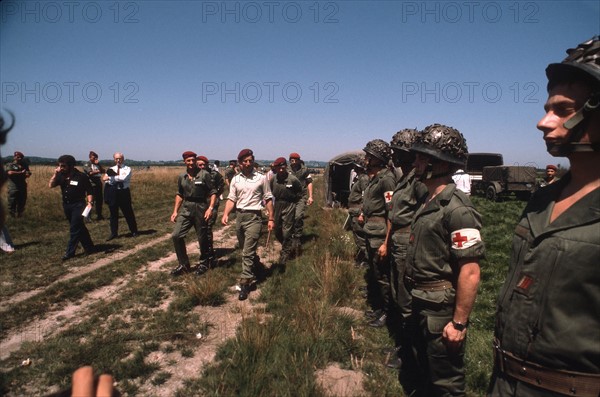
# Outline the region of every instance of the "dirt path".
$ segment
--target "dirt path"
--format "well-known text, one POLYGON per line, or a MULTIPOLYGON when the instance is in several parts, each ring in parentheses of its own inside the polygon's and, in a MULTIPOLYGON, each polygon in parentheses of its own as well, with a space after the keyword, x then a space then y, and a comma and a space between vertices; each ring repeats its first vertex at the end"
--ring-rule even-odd
POLYGON ((100 268, 110 264, 116 260, 120 260, 130 255, 132 255, 142 250, 164 241, 171 237, 170 233, 163 236, 145 243, 138 245, 133 248, 126 251, 118 251, 113 254, 84 267, 78 269, 64 275, 45 287, 19 293, 1 302, 0 303, 0 311, 5 311, 12 305, 16 304, 42 293, 47 289, 58 283, 67 281, 72 279, 92 272, 100 268))
MULTIPOLYGON (((232 285, 226 303, 217 307, 198 306, 193 310, 199 315, 201 323, 211 323, 212 327, 208 335, 199 335, 199 343, 195 346, 191 357, 184 357, 179 350, 166 353, 164 348, 150 354, 145 360, 161 365, 160 373, 169 373, 168 379, 160 385, 154 385, 151 379, 139 384, 138 394, 146 396, 173 396, 186 380, 200 377, 205 365, 213 361, 218 348, 229 338, 235 337, 236 332, 243 319, 252 316, 266 316, 264 306, 256 302, 260 294, 260 289, 253 292, 247 301, 239 301, 234 287, 232 285)), ((30 341, 41 342, 86 319, 90 307, 100 301, 106 304, 118 299, 121 291, 133 280, 131 275, 114 280, 110 285, 97 289, 87 294, 83 298, 60 309, 46 314, 45 318, 29 321, 27 325, 11 331, 0 343, 0 359, 5 360, 12 353, 18 351, 23 343, 30 341)), ((342 370, 336 364, 316 373, 318 381, 330 395, 360 396, 365 394, 362 388, 362 371, 342 370)), ((69 280, 91 272, 113 262, 168 239, 168 234, 125 251, 116 253, 66 275, 55 281, 51 285, 69 280)), ((141 280, 153 272, 167 272, 166 265, 176 262, 176 254, 172 252, 167 256, 155 261, 149 262, 135 273, 133 279, 141 280)), ((229 225, 214 232, 214 239, 219 248, 233 249, 236 241, 235 235, 227 232, 233 227, 229 225)), ((260 246, 258 254, 268 268, 279 254, 280 247, 278 243, 270 243, 268 250, 260 246)), ((0 310, 8 310, 10 306, 41 293, 46 287, 18 294, 0 304, 0 310)), ((187 246, 189 254, 198 254, 198 243, 192 240, 187 246)), ((160 308, 166 308, 172 299, 171 295, 162 302, 160 308)))

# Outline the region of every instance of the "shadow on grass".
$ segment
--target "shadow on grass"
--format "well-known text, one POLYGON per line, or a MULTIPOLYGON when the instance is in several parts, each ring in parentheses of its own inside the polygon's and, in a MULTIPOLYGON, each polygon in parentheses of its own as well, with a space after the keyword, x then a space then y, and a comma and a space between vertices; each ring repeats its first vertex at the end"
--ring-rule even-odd
POLYGON ((27 248, 25 247, 40 245, 41 243, 41 241, 32 241, 22 244, 15 244, 13 245, 15 249, 15 250, 20 249, 27 248))

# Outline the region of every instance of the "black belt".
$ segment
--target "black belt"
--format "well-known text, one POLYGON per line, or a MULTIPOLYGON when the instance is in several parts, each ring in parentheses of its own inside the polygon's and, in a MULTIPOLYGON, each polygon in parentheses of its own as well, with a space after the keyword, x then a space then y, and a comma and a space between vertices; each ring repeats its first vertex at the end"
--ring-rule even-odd
POLYGON ((185 198, 184 200, 189 202, 200 203, 206 203, 206 199, 202 198, 192 197, 188 197, 190 198, 185 198))

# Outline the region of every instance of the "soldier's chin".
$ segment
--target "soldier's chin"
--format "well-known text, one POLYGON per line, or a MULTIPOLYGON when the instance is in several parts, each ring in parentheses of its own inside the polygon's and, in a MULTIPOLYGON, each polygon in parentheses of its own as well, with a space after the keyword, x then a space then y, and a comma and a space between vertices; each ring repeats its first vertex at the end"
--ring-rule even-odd
POLYGON ((554 157, 564 157, 565 155, 563 146, 559 144, 552 142, 546 142, 547 152, 554 157))

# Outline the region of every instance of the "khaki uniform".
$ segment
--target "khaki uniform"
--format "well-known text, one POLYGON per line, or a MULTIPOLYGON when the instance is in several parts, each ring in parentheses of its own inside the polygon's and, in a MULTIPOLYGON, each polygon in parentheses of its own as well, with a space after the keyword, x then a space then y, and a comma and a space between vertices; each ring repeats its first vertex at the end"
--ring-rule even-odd
MULTIPOLYGON (((595 387, 589 395, 598 396, 600 392, 600 273, 598 266, 600 255, 600 188, 592 191, 577 202, 550 224, 549 219, 556 200, 571 178, 570 172, 559 181, 537 191, 525 209, 515 231, 508 275, 499 295, 496 319, 495 336, 500 350, 495 353, 500 361, 502 352, 507 352, 508 363, 515 361, 525 368, 535 364, 542 366, 541 374, 548 374, 549 370, 578 372, 595 375, 595 387)), ((580 396, 584 394, 582 385, 577 383, 580 378, 564 374, 554 376, 557 387, 554 392, 546 389, 549 384, 547 379, 537 380, 523 372, 524 379, 517 379, 521 374, 510 370, 509 365, 499 366, 497 361, 490 390, 492 396, 558 396, 558 390, 565 394, 580 396)))
POLYGON ((179 265, 189 267, 189 259, 186 248, 185 237, 191 228, 195 228, 200 248, 200 264, 208 267, 209 253, 206 236, 207 230, 207 223, 204 218, 204 214, 208 207, 210 196, 215 193, 211 176, 206 170, 198 170, 197 174, 192 178, 186 173, 181 174, 178 179, 178 190, 177 195, 183 199, 180 210, 176 219, 174 230, 172 234, 172 238, 179 265))
POLYGON ((359 263, 366 258, 366 249, 365 234, 363 229, 363 225, 358 222, 358 216, 360 215, 363 202, 363 194, 369 182, 369 178, 366 173, 358 174, 356 180, 352 186, 350 192, 348 199, 348 212, 351 219, 351 228, 358 251, 355 258, 358 264, 359 263))
POLYGON ((449 352, 442 340, 442 330, 453 318, 458 271, 458 262, 462 259, 472 259, 477 260, 484 256, 484 244, 478 236, 482 225, 480 216, 466 195, 451 182, 432 201, 418 210, 412 223, 407 256, 407 284, 412 296, 412 347, 419 365, 413 369, 417 371, 415 390, 417 396, 427 396, 465 395, 464 353, 466 340, 462 343, 458 352, 449 352))
POLYGON ((295 223, 293 233, 293 238, 299 242, 302 236, 303 230, 304 221, 304 217, 306 209, 306 204, 308 197, 308 184, 312 183, 312 177, 309 172, 303 161, 300 167, 296 172, 291 167, 288 167, 288 173, 293 175, 301 182, 302 186, 302 197, 299 201, 296 206, 295 219, 295 223))
POLYGON ((391 245, 390 249, 392 262, 390 275, 391 295, 401 317, 405 319, 410 316, 411 308, 411 296, 405 285, 404 279, 406 267, 406 258, 409 242, 410 230, 410 226, 415 214, 423 201, 428 194, 427 188, 415 178, 414 169, 400 180, 395 189, 392 199, 388 204, 388 219, 391 224, 391 245))
POLYGON ((284 264, 289 257, 292 249, 292 236, 295 219, 296 204, 300 201, 302 193, 302 186, 299 180, 294 176, 288 173, 286 177, 282 178, 275 174, 270 181, 270 185, 274 199, 275 236, 282 245, 279 263, 284 264))
POLYGON ((257 249, 262 227, 262 202, 272 199, 271 189, 266 177, 262 174, 254 171, 248 177, 241 173, 236 174, 231 182, 228 199, 234 202, 236 206, 236 232, 239 244, 242 249, 242 272, 240 276, 240 284, 251 284, 256 278, 254 268, 259 265, 259 259, 257 255, 257 249))
POLYGON ((375 298, 374 306, 377 308, 387 310, 390 303, 390 287, 389 280, 390 266, 389 255, 382 259, 377 255, 377 251, 384 242, 387 232, 387 209, 386 202, 390 201, 396 185, 396 181, 393 172, 386 168, 384 168, 371 178, 364 192, 364 198, 362 211, 365 222, 363 227, 365 234, 367 253, 368 260, 372 274, 372 281, 375 281, 379 287, 377 292, 368 294, 375 298))

